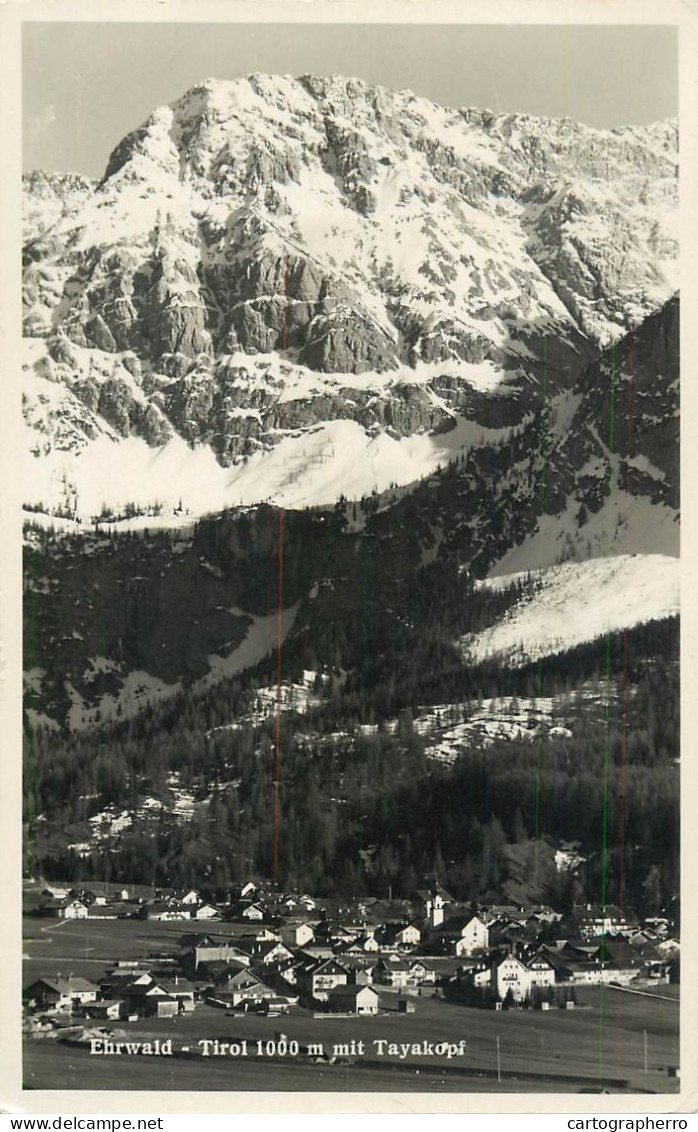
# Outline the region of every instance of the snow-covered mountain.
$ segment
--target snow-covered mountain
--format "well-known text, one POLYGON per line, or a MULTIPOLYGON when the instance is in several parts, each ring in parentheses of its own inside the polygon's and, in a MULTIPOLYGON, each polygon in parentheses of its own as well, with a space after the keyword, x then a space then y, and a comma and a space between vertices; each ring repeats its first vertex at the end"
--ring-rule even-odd
POLYGON ((98 185, 78 176, 38 174, 25 178, 25 493, 33 524, 28 537, 26 628, 30 720, 80 729, 183 693, 197 695, 266 661, 282 639, 303 670, 338 669, 333 626, 348 626, 342 648, 360 654, 376 625, 386 625, 382 648, 408 628, 410 602, 439 605, 446 584, 450 620, 443 630, 457 663, 519 663, 678 612, 678 463, 677 128, 673 122, 601 132, 571 122, 448 108, 354 80, 253 76, 231 82, 207 82, 153 115, 117 146, 98 185), (281 617, 277 617, 280 532, 272 503, 286 508, 281 617), (491 594, 489 614, 460 617, 460 587, 475 609, 491 594), (531 570, 536 584, 506 597, 531 570), (394 593, 406 586, 404 616, 394 593), (52 524, 76 538, 52 537, 52 524))
POLYGON ((268 500, 290 506, 323 504, 418 480, 455 457, 525 430, 544 402, 567 398, 597 354, 661 308, 677 288, 677 126, 672 122, 602 132, 571 122, 437 106, 406 91, 395 92, 351 79, 252 75, 245 79, 206 82, 164 107, 118 144, 98 185, 78 176, 32 175, 25 180, 25 411, 29 460, 25 480, 26 502, 68 515, 93 516, 103 508, 205 511, 268 500))

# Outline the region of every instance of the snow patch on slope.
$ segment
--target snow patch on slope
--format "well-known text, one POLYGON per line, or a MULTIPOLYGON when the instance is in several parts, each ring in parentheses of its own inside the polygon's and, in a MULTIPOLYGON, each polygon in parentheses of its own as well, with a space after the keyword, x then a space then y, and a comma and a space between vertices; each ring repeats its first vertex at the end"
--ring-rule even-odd
POLYGON ((201 690, 253 666, 273 652, 277 645, 283 643, 293 625, 299 607, 297 603, 281 611, 280 618, 277 612, 264 616, 248 615, 251 622, 244 639, 239 646, 226 656, 212 654, 207 657, 211 672, 196 683, 196 689, 201 690))
MULTIPOLYGON (((207 446, 192 448, 176 435, 156 450, 134 435, 116 441, 106 434, 98 437, 75 453, 55 449, 26 466, 25 493, 28 502, 53 510, 66 504, 66 490, 78 516, 98 517, 104 505, 120 513, 129 502, 149 511, 159 503, 164 512, 181 511, 191 518, 235 506, 248 506, 263 502, 289 507, 333 505, 340 495, 357 499, 395 484, 404 485, 430 474, 466 449, 496 437, 504 440, 509 429, 492 430, 460 417, 451 431, 437 435, 424 433, 397 439, 384 432, 372 436, 354 421, 331 421, 294 434, 284 433, 275 449, 257 452, 243 464, 224 469, 207 446)), ((147 514, 137 525, 151 527, 158 524, 147 514)))
MULTIPOLYGON (((89 704, 80 693, 69 681, 65 681, 65 688, 72 705, 67 714, 67 722, 70 730, 79 731, 92 727, 100 721, 132 718, 146 706, 171 698, 182 690, 182 681, 169 684, 145 671, 132 671, 122 676, 118 671, 118 664, 102 657, 90 658, 90 666, 83 675, 84 682, 90 684, 97 673, 109 672, 114 674, 120 683, 118 690, 101 696, 96 704, 89 704)), ((280 620, 276 612, 266 616, 255 616, 236 609, 229 612, 248 618, 249 624, 246 635, 240 644, 227 655, 208 655, 209 673, 194 684, 194 692, 201 692, 219 682, 256 664, 272 652, 285 639, 293 624, 298 608, 297 604, 282 611, 280 620)), ((34 718, 48 726, 53 726, 55 722, 34 712, 34 718)), ((30 675, 40 680, 40 669, 34 669, 30 675)))
POLYGON ((584 525, 579 526, 579 503, 570 499, 564 512, 557 516, 542 515, 538 521, 537 530, 522 543, 508 551, 491 569, 489 577, 496 578, 534 570, 541 570, 567 560, 580 561, 612 555, 650 555, 658 553, 678 557, 680 530, 677 512, 663 504, 654 503, 645 496, 636 496, 614 488, 598 512, 590 515, 584 525))
MULTIPOLYGON (((517 668, 542 656, 554 655, 601 636, 652 620, 673 616, 679 613, 679 559, 668 556, 652 554, 592 559, 586 562, 570 562, 534 573, 543 585, 531 596, 526 596, 492 627, 463 639, 462 645, 465 655, 474 662, 497 658, 517 668)), ((523 577, 520 573, 483 581, 482 586, 500 590, 523 577)))
POLYGON ((67 722, 70 730, 82 730, 95 726, 98 722, 119 717, 130 718, 138 713, 144 707, 171 697, 181 690, 181 683, 169 684, 144 671, 133 671, 121 678, 121 687, 115 695, 108 693, 102 696, 96 706, 90 706, 72 684, 66 682, 65 687, 71 701, 71 706, 67 715, 67 722))

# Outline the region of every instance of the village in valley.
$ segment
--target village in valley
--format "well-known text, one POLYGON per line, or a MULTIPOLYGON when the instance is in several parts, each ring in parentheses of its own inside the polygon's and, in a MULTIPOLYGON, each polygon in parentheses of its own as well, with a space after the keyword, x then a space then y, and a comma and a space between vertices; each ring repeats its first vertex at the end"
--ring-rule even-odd
MULTIPOLYGON (((306 893, 282 893, 254 880, 239 886, 226 904, 209 902, 199 890, 177 892, 96 884, 89 888, 34 885, 26 894, 26 934, 25 1033, 30 1051, 48 1042, 54 1050, 99 1049, 100 1043, 141 1038, 140 1046, 125 1046, 129 1053, 150 1052, 153 1039, 170 1040, 166 1051, 182 1057, 206 1057, 222 1037, 240 1054, 240 1024, 272 1057, 298 1022, 300 1039, 289 1043, 297 1062, 349 1066, 365 1048, 365 1029, 357 1046, 350 1018, 389 1019, 391 1031, 369 1034, 380 1054, 403 1048, 420 1054, 420 1014, 440 1041, 424 1046, 432 1069, 464 1070, 470 1036, 488 1012, 503 1021, 499 1029, 506 1034, 508 1019, 541 1011, 571 1018, 591 1009, 588 988, 606 989, 647 1008, 677 989, 679 945, 674 923, 661 915, 642 920, 614 906, 575 905, 566 916, 546 905, 465 904, 457 901, 434 879, 409 900, 319 900, 306 893), (199 1016, 207 1018, 205 1029, 186 1046, 187 1025, 199 1016), (311 1038, 327 1034, 328 1018, 342 1023, 329 1044, 311 1038), (72 963, 61 962, 67 955, 69 938, 74 946, 72 963), (242 1018, 226 1031, 219 1022, 242 1018), (314 1032, 300 1024, 303 1018, 315 1023, 314 1032)), ((662 1064, 665 1077, 673 1067, 662 1064)))

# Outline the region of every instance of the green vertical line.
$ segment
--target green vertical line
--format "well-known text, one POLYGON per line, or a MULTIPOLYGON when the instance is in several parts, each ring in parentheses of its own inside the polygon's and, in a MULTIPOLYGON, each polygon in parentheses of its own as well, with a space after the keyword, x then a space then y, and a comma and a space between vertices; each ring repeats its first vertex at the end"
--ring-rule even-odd
POLYGON ((609 776, 610 744, 610 658, 611 636, 607 633, 606 640, 605 679, 606 690, 604 720, 604 745, 602 823, 602 865, 601 888, 601 909, 605 911, 607 892, 607 849, 608 827, 608 798, 609 776))
POLYGON ((608 442, 609 454, 609 491, 613 489, 613 459, 615 440, 615 403, 616 391, 615 386, 616 382, 615 363, 615 346, 612 344, 610 356, 611 371, 610 376, 609 409, 609 438, 608 442))

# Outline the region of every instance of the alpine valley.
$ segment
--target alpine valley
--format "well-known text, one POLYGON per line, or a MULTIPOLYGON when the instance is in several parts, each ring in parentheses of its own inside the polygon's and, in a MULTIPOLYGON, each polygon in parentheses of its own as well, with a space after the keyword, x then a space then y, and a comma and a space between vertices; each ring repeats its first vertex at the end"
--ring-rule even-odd
POLYGON ((353 79, 256 75, 198 85, 118 143, 98 184, 78 174, 33 172, 24 179, 25 667, 27 869, 46 876, 199 886, 215 897, 249 876, 273 877, 279 886, 331 894, 410 895, 425 875, 438 875, 458 897, 571 903, 603 895, 652 915, 675 906, 678 882, 679 345, 677 123, 599 130, 569 121, 448 108, 353 79))

